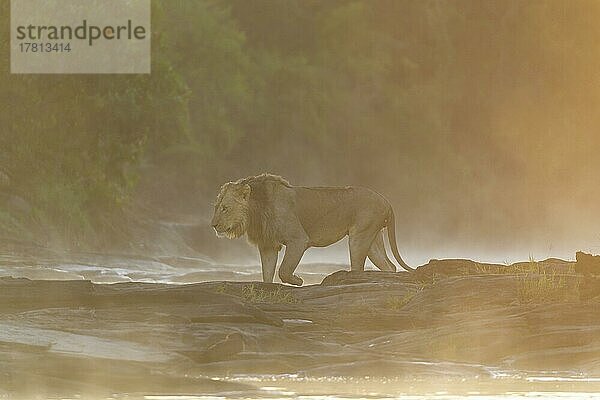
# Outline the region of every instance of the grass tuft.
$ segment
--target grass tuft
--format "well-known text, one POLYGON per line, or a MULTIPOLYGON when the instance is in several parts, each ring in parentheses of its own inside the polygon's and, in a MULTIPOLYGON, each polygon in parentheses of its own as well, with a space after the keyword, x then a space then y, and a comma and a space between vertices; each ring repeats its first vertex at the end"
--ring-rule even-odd
MULTIPOLYGON (((544 267, 543 263, 537 262, 530 254, 528 262, 516 263, 502 266, 488 265, 478 263, 475 267, 471 269, 465 267, 460 270, 461 275, 470 275, 475 274, 480 275, 493 274, 520 275, 543 274, 547 274, 548 272, 547 267, 544 267)), ((565 273, 573 273, 573 267, 563 269, 565 273)))
POLYGON ((521 277, 518 283, 518 299, 521 304, 550 303, 553 302, 567 302, 577 300, 579 296, 579 281, 575 281, 574 285, 570 285, 564 275, 559 275, 555 273, 542 272, 535 274, 528 274, 521 277))
POLYGON ((423 290, 423 287, 422 287, 415 291, 411 291, 407 292, 404 296, 388 296, 385 303, 387 309, 394 311, 398 311, 407 305, 417 294, 423 290))
POLYGON ((294 304, 300 302, 293 294, 291 290, 285 289, 280 286, 273 290, 263 289, 254 284, 242 286, 241 298, 244 302, 253 303, 283 304, 294 304))

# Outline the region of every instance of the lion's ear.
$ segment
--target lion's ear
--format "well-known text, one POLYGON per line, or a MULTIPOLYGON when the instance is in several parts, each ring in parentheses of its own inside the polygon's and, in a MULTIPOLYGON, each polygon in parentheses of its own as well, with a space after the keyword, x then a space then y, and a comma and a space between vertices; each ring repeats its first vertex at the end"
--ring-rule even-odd
POLYGON ((246 184, 244 184, 241 189, 240 192, 243 200, 247 201, 249 197, 251 192, 251 188, 250 185, 246 184))

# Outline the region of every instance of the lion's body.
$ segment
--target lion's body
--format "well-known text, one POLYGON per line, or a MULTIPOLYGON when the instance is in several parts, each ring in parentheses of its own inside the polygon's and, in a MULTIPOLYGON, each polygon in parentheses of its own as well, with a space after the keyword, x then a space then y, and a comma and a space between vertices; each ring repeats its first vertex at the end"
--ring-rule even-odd
POLYGON ((311 246, 327 246, 354 232, 358 231, 371 225, 379 225, 381 230, 384 225, 388 216, 389 206, 386 200, 378 194, 368 189, 362 188, 348 187, 344 188, 300 188, 296 189, 297 209, 299 219, 311 240, 311 246))
POLYGON ((302 284, 302 280, 293 274, 305 250, 310 247, 322 247, 330 245, 349 235, 351 269, 364 269, 364 263, 367 256, 382 270, 395 271, 395 266, 386 256, 382 230, 387 226, 391 246, 395 256, 403 267, 410 268, 400 259, 396 248, 392 208, 384 197, 369 189, 357 187, 332 188, 326 187, 305 187, 293 186, 278 176, 264 174, 224 185, 217 201, 213 225, 218 232, 221 226, 231 227, 222 231, 228 236, 231 230, 240 231, 235 227, 243 226, 250 242, 256 245, 259 249, 263 266, 263 277, 265 281, 272 281, 278 252, 283 244, 286 248, 286 253, 279 272, 282 281, 294 284, 302 284), (246 208, 246 219, 227 222, 222 221, 230 211, 231 204, 238 204, 233 208, 246 208), (233 194, 229 205, 224 207, 221 203, 227 203, 227 194, 230 190, 233 194), (226 209, 226 213, 219 213, 220 209, 226 209), (248 196, 244 199, 243 192, 247 192, 248 196))

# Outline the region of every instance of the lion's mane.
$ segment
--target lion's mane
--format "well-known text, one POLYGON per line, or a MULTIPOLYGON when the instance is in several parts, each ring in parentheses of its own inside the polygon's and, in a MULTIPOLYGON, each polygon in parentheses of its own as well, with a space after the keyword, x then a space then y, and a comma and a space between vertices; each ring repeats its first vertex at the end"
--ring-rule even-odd
POLYGON ((244 215, 245 222, 244 226, 249 242, 259 246, 271 246, 278 247, 277 241, 275 236, 276 232, 276 220, 274 217, 274 202, 275 196, 281 195, 281 188, 292 188, 289 182, 280 176, 266 173, 255 176, 252 176, 240 179, 234 182, 228 182, 222 186, 216 200, 216 205, 221 202, 227 190, 233 187, 238 187, 246 184, 250 186, 251 190, 247 206, 237 205, 235 212, 244 215))
POLYGON ((276 220, 274 217, 274 202, 275 196, 281 195, 281 188, 291 188, 290 183, 280 176, 264 173, 259 175, 240 179, 236 184, 247 184, 251 187, 251 191, 248 204, 247 236, 249 241, 254 244, 260 246, 273 246, 278 247, 276 236, 276 220))

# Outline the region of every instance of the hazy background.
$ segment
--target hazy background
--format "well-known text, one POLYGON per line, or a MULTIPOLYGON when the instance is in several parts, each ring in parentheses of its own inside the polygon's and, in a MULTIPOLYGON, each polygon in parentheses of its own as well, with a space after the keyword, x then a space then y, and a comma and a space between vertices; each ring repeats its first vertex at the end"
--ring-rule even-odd
MULTIPOLYGON (((69 249, 196 251, 227 262, 234 254, 255 257, 243 244, 216 240, 208 225, 214 197, 221 183, 265 171, 281 174, 297 185, 366 185, 389 198, 396 212, 400 247, 409 264, 420 264, 431 258, 460 257, 499 261, 556 256, 573 258, 576 249, 600 252, 598 185, 600 130, 600 3, 596 1, 511 1, 289 0, 285 1, 247 0, 183 1, 153 1, 153 75, 67 76, 9 75, 9 1, 0 2, 0 236, 5 239, 28 241, 69 249), (161 241, 185 241, 183 246, 157 246, 161 241)), ((332 253, 309 253, 308 261, 346 252, 340 247, 332 253)))

